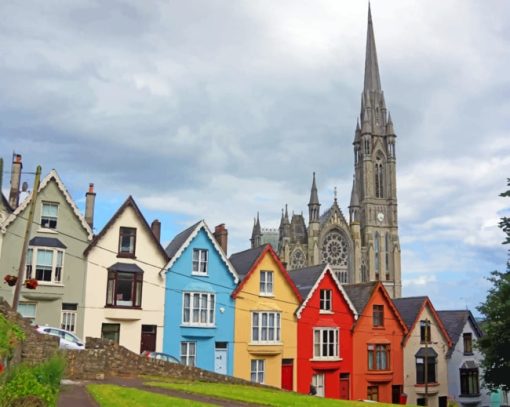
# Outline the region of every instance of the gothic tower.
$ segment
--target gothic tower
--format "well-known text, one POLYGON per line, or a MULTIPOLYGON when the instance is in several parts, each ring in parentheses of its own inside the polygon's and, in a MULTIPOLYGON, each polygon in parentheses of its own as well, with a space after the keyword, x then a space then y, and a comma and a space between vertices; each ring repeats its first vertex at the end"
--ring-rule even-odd
POLYGON ((314 171, 309 203, 308 205, 309 211, 308 236, 308 248, 307 261, 308 265, 318 264, 320 262, 318 245, 319 247, 320 227, 320 205, 316 183, 315 173, 314 171))
POLYGON ((355 245, 361 245, 360 266, 355 277, 355 282, 381 280, 392 297, 401 297, 400 250, 397 215, 395 136, 391 116, 387 110, 381 85, 370 6, 369 5, 364 83, 359 121, 356 126, 354 142, 354 161, 355 171, 349 209, 351 232, 355 245))

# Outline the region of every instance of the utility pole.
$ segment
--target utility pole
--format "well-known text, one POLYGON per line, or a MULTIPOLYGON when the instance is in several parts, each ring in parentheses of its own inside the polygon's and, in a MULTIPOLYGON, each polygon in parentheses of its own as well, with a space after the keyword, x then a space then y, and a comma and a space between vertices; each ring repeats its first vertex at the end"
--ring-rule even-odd
POLYGON ((424 368, 424 386, 425 384, 424 405, 428 407, 428 346, 430 339, 431 341, 430 334, 430 320, 426 318, 425 323, 425 347, 424 368))
POLYGON ((23 277, 25 270, 26 256, 30 234, 31 229, 33 221, 37 197, 39 188, 41 172, 42 171, 41 166, 37 166, 32 193, 30 208, 27 222, 23 245, 21 253, 20 263, 18 273, 13 300, 12 306, 15 311, 17 310, 22 282, 23 277))

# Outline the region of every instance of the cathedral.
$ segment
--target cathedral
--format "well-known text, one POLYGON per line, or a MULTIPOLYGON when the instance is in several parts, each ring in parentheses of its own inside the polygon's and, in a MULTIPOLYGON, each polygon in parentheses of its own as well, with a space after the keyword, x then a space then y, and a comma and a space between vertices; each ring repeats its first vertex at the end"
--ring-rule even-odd
POLYGON ((353 140, 354 160, 354 174, 349 209, 349 222, 345 217, 337 202, 336 191, 332 205, 322 213, 314 173, 308 206, 308 226, 302 214, 292 214, 290 220, 287 205, 282 213, 279 229, 262 229, 258 215, 254 222, 251 240, 252 248, 270 242, 289 269, 293 269, 325 263, 330 264, 341 283, 358 283, 381 280, 393 298, 401 297, 401 269, 397 214, 396 161, 395 147, 396 137, 391 116, 387 109, 380 79, 371 12, 369 7, 363 92, 361 96, 361 108, 353 140))

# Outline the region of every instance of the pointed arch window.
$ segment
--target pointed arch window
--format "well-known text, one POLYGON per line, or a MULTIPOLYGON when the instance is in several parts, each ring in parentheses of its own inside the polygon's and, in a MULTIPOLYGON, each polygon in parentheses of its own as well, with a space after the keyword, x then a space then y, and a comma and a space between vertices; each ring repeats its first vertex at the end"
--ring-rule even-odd
POLYGON ((364 141, 364 151, 366 155, 370 154, 370 142, 369 138, 365 138, 364 141))
POLYGON ((380 280, 380 237, 378 232, 376 232, 374 238, 374 260, 375 276, 376 280, 380 280))
POLYGON ((379 198, 383 198, 384 196, 384 172, 383 157, 379 155, 376 159, 375 168, 375 187, 376 197, 379 198))

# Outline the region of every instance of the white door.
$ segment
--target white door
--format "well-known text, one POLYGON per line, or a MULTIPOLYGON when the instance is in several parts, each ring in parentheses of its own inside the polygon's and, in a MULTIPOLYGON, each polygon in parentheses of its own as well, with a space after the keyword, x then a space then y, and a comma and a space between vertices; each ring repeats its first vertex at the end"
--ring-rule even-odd
POLYGON ((217 349, 219 348, 215 349, 215 372, 221 374, 227 374, 227 349, 217 349))
POLYGON ((324 374, 314 374, 312 377, 312 383, 315 387, 316 391, 316 396, 323 397, 324 397, 324 374))

